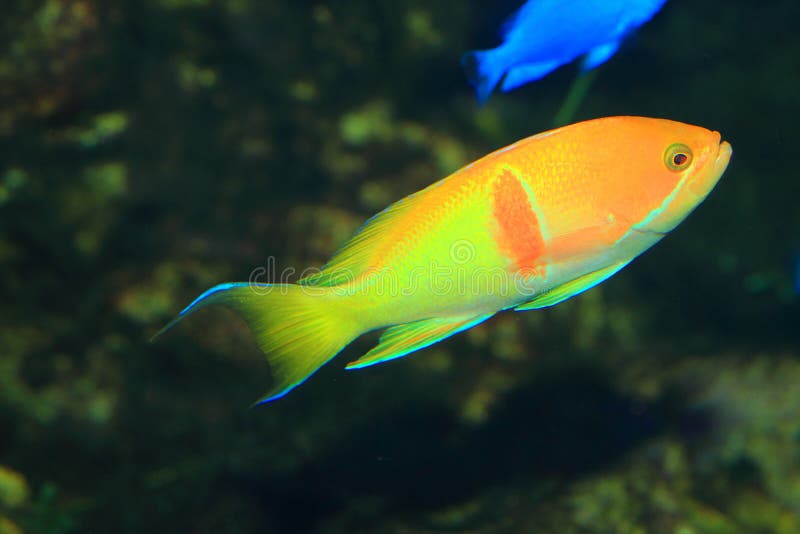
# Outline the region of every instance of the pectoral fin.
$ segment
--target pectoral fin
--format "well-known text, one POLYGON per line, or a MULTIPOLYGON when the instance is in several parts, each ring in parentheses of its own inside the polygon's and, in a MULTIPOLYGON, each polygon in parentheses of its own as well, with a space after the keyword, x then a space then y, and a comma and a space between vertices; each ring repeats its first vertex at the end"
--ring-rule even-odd
POLYGON ((457 333, 470 328, 484 321, 494 314, 485 314, 480 316, 464 318, 432 318, 399 325, 388 328, 380 337, 379 344, 359 359, 346 365, 346 369, 358 369, 401 357, 445 339, 457 333))
POLYGON ((564 235, 553 237, 546 242, 546 256, 542 259, 548 263, 559 263, 580 258, 593 256, 606 249, 623 235, 628 228, 614 219, 608 219, 593 225, 585 227, 564 235))
POLYGON ((524 311, 542 308, 552 306, 589 289, 597 285, 610 277, 627 265, 631 261, 624 261, 603 269, 593 272, 561 285, 539 295, 530 301, 514 308, 515 311, 524 311))
POLYGON ((586 55, 583 60, 582 67, 584 71, 589 71, 608 61, 618 50, 620 46, 620 42, 617 41, 593 47, 586 55))

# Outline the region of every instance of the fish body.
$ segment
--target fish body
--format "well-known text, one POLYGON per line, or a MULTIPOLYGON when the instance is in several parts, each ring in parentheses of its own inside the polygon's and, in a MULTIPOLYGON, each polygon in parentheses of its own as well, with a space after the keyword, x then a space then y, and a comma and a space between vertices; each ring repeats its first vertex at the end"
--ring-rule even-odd
POLYGON ((602 64, 615 54, 624 38, 655 15, 667 0, 575 0, 567 2, 559 0, 528 0, 505 24, 501 30, 502 44, 494 49, 467 53, 462 60, 471 84, 475 87, 478 99, 482 103, 487 100, 491 92, 502 79, 501 90, 505 92, 543 77, 563 65, 584 55, 583 70, 590 70, 602 64))
POLYGON ((636 117, 610 117, 576 124, 529 137, 486 156, 422 190, 397 202, 367 221, 319 272, 294 284, 227 283, 214 287, 196 299, 168 327, 203 306, 218 303, 236 310, 249 325, 272 367, 274 385, 261 401, 276 399, 295 387, 359 335, 372 330, 387 327, 375 348, 347 366, 350 370, 401 357, 471 327, 506 309, 525 310, 552 306, 605 280, 670 232, 709 194, 728 164, 732 148, 714 131, 667 120, 636 117))

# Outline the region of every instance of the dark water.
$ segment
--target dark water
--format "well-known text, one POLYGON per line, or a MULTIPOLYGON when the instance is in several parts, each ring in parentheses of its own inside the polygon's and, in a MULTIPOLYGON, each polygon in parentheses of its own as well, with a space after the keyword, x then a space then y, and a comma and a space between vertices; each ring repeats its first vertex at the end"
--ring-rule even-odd
POLYGON ((204 312, 152 345, 147 338, 199 292, 220 281, 245 280, 256 267, 318 267, 367 216, 493 149, 548 128, 577 72, 574 65, 478 108, 457 61, 465 50, 495 45, 492 34, 515 3, 347 1, 337 3, 175 0, 11 1, 4 4, 0 35, 0 532, 389 532, 800 532, 800 308, 793 281, 800 244, 796 151, 800 98, 800 8, 795 1, 672 1, 603 68, 573 120, 621 114, 664 117, 718 129, 736 150, 728 172, 708 200, 669 237, 605 285, 548 311, 501 315, 481 327, 405 359, 355 373, 341 368, 370 347, 374 337, 359 341, 290 396, 260 409, 247 408, 269 385, 270 371, 241 322, 222 310, 204 312))

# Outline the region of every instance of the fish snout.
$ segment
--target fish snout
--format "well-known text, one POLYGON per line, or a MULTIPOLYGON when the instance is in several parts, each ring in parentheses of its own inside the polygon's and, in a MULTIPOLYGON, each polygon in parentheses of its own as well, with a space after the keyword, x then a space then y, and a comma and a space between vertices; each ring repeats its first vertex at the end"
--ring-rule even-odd
POLYGON ((716 155, 711 155, 712 160, 707 169, 698 173, 687 185, 689 192, 701 201, 709 194, 721 177, 728 165, 732 154, 732 145, 726 141, 719 141, 720 138, 718 132, 713 132, 717 135, 716 151, 716 155))

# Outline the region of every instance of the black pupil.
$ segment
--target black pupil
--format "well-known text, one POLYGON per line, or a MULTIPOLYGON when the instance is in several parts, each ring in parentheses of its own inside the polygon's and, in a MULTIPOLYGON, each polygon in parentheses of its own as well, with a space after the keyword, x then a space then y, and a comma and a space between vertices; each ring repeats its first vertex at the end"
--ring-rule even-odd
POLYGON ((679 166, 681 166, 685 164, 688 159, 687 155, 683 153, 676 153, 673 157, 673 161, 674 165, 679 166))

